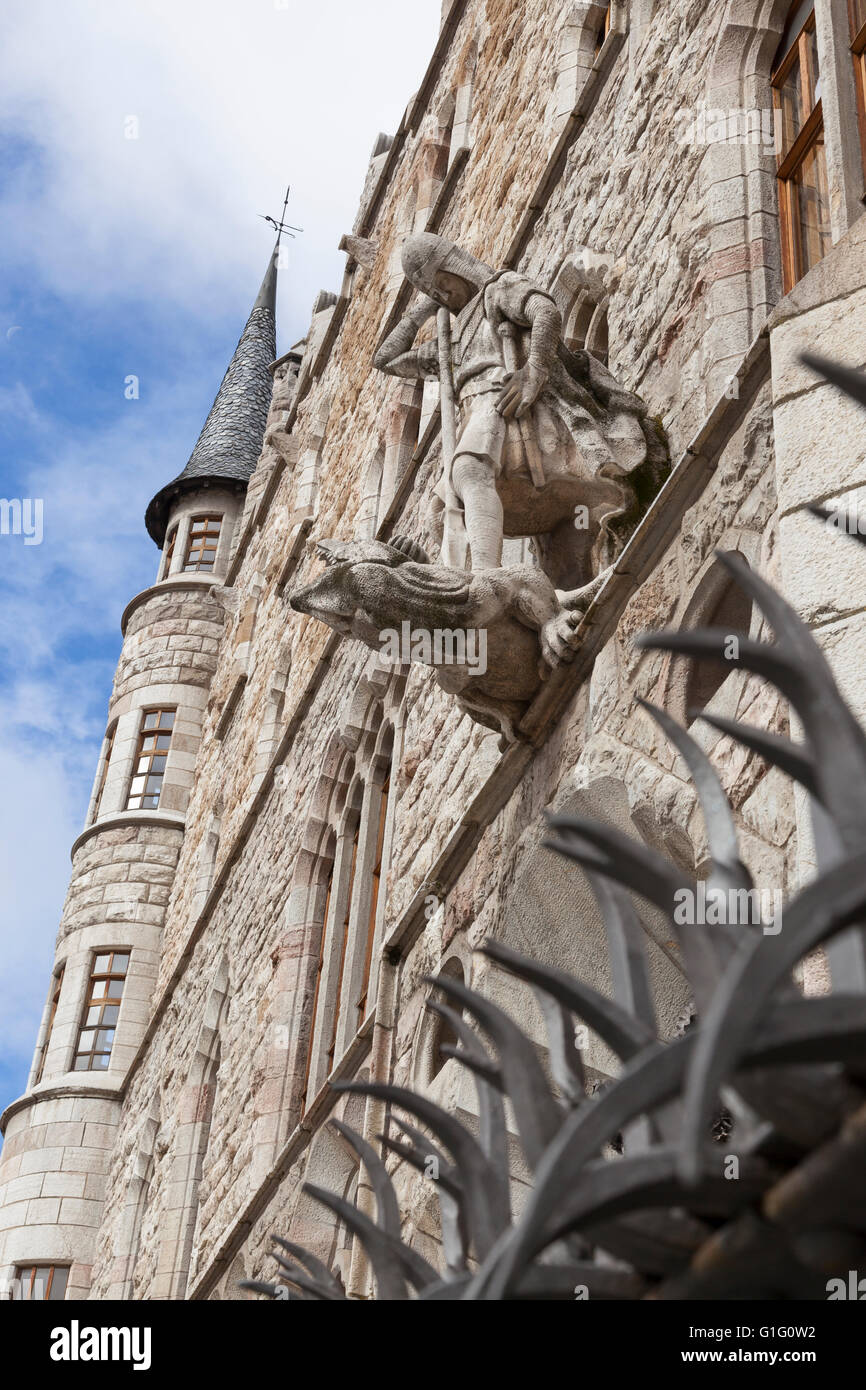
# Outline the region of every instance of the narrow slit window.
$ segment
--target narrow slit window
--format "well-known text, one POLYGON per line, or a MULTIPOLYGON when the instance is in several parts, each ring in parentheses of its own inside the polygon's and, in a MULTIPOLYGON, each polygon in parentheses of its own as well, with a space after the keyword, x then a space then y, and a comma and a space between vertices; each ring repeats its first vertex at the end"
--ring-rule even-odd
POLYGON ((602 22, 597 33, 595 50, 597 55, 600 52, 610 32, 611 26, 611 5, 608 5, 602 22))
POLYGON ((777 122, 781 134, 777 174, 779 198, 784 288, 786 293, 816 264, 827 254, 831 244, 828 180, 824 141, 824 129, 814 9, 805 4, 793 7, 773 70, 772 83, 777 122))
POLYGON ((162 577, 167 577, 170 572, 175 549, 178 531, 178 527, 176 524, 170 532, 165 546, 162 577))
POLYGON ((42 1078, 46 1058, 51 1038, 65 971, 65 967, 61 967, 54 980, 51 999, 49 1018, 46 1034, 41 1053, 34 1084, 38 1084, 42 1078))
POLYGON ((332 865, 328 876, 315 982, 311 1011, 303 1090, 301 1098, 301 1110, 303 1111, 307 1102, 314 1041, 321 980, 325 958, 326 940, 334 870, 332 865))
POLYGON ((184 568, 184 572, 197 571, 212 571, 214 567, 220 535, 222 518, 217 516, 192 518, 184 568))
POLYGON ((851 30, 851 50, 854 63, 861 151, 864 173, 864 180, 866 180, 866 0, 849 0, 849 7, 851 30))
POLYGON ((344 977, 355 875, 360 832, 360 822, 355 829, 352 847, 351 865, 346 893, 339 966, 335 995, 335 1004, 330 1043, 327 1054, 328 1063, 327 1068, 328 1074, 333 1070, 338 1029, 342 1008, 343 979, 344 977))
POLYGON ((106 747, 98 789, 95 802, 95 809, 94 814, 98 815, 107 779, 108 773, 113 747, 116 729, 116 724, 109 732, 106 737, 106 747))
POLYGON ((159 803, 175 716, 175 710, 144 711, 135 766, 130 784, 126 809, 156 809, 159 803))
POLYGON ((109 1064, 129 961, 129 951, 98 953, 94 959, 73 1066, 74 1071, 105 1070, 109 1064))
POLYGON ((370 975, 371 970, 382 869, 384 843, 390 785, 390 770, 381 787, 381 795, 375 859, 372 871, 372 881, 368 919, 361 995, 358 1001, 358 1024, 362 1023, 366 1017, 370 975))
POLYGON ((17 1267, 16 1276, 19 1283, 19 1296, 22 1301, 63 1301, 65 1297, 69 1271, 69 1267, 61 1265, 26 1265, 17 1267))

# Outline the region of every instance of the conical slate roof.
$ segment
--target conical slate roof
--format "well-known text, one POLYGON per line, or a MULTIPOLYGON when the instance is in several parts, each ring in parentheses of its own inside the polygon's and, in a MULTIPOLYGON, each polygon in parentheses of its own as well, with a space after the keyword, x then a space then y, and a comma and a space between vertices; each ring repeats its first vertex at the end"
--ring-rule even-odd
POLYGON ((169 509, 177 496, 210 481, 244 490, 256 465, 261 450, 273 384, 269 369, 276 356, 275 303, 277 272, 277 251, 275 247, 256 300, 195 447, 183 471, 156 494, 148 506, 145 516, 146 529, 159 547, 163 546, 169 509))

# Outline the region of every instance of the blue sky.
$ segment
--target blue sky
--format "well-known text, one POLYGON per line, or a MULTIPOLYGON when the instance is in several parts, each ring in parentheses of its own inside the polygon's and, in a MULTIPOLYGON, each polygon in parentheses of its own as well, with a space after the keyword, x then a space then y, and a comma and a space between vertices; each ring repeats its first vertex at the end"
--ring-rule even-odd
POLYGON ((42 543, 25 546, 23 535, 0 535, 0 1109, 22 1092, 48 987, 54 942, 69 875, 69 848, 84 822, 120 641, 119 618, 127 600, 154 580, 158 555, 141 521, 148 500, 187 460, 258 288, 272 244, 270 229, 255 214, 279 212, 286 182, 293 183, 288 217, 305 231, 290 247, 278 300, 278 352, 304 334, 317 290, 339 288, 345 257, 335 249, 342 233, 351 228, 374 137, 394 129, 425 68, 438 30, 440 0, 316 0, 55 0, 5 0, 0 33, 0 499, 42 499, 42 543), (139 378, 139 399, 125 399, 124 380, 139 378))

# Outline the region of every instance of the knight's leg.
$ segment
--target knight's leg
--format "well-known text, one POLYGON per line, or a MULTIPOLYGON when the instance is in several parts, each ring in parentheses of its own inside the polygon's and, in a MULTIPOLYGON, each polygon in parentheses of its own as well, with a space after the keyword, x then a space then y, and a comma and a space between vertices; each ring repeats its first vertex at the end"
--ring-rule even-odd
POLYGON ((501 564, 503 537, 503 507, 496 488, 496 475, 493 463, 489 458, 468 454, 460 454, 454 460, 452 473, 454 488, 463 505, 466 531, 469 540, 472 569, 498 568, 501 564))

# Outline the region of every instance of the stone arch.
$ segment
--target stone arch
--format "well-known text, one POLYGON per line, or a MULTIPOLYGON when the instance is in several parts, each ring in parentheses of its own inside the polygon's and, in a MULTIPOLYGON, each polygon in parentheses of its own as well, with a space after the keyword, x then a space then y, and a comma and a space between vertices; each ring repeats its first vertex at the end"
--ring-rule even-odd
MULTIPOLYGON (((705 708, 712 700, 714 712, 732 718, 746 678, 744 673, 737 670, 727 672, 717 663, 690 661, 684 658, 668 656, 661 672, 664 706, 681 725, 692 725, 688 709, 696 707, 705 708)), ((732 635, 742 630, 755 637, 761 619, 751 603, 714 554, 707 557, 672 625, 678 628, 721 627, 732 635)), ((751 566, 757 563, 762 539, 754 531, 727 532, 721 549, 737 551, 751 566)))
POLYGON ((109 1298, 130 1300, 135 1297, 136 1277, 140 1253, 149 1243, 142 1239, 150 1206, 157 1153, 157 1143, 161 1120, 161 1098, 158 1092, 154 1097, 135 1133, 132 1146, 131 1169, 115 1246, 116 1259, 122 1262, 117 1281, 110 1286, 109 1298))
POLYGON ((305 421, 304 443, 295 472, 296 486, 291 521, 293 526, 306 518, 314 518, 318 510, 320 477, 323 464, 325 442, 331 407, 331 397, 325 392, 317 392, 308 417, 305 421))
POLYGON ((201 1223, 201 1188, 214 1114, 223 1049, 222 1036, 230 1000, 230 977, 227 959, 223 957, 218 966, 207 996, 195 1049, 185 1085, 181 1093, 177 1125, 174 1136, 171 1175, 171 1190, 177 1194, 176 1237, 165 1242, 171 1248, 170 1290, 168 1297, 182 1299, 195 1268, 201 1223))
POLYGON ((418 381, 403 381, 394 384, 387 409, 385 424, 384 443, 383 476, 381 491, 381 509, 388 506, 398 484, 406 472, 418 445, 423 399, 424 382, 418 381))
MULTIPOLYGON (((613 992, 605 928, 595 896, 580 866, 543 846, 540 830, 533 830, 533 840, 526 845, 502 921, 496 933, 497 939, 542 962, 571 972, 608 996, 613 992)), ((603 774, 576 788, 573 779, 588 772, 579 763, 568 787, 547 810, 602 820, 693 869, 695 856, 688 828, 695 804, 694 788, 679 781, 649 786, 636 776, 603 774)), ((670 1036, 689 998, 689 985, 670 940, 670 925, 665 916, 637 895, 634 902, 646 935, 646 955, 660 1036, 670 1036)), ((482 957, 476 958, 472 985, 522 1021, 541 1048, 546 1048, 546 1031, 533 992, 482 957)), ((583 1055, 589 1072, 603 1078, 617 1073, 617 1060, 596 1035, 592 1034, 583 1055)))
POLYGON ((596 60, 600 47, 599 38, 611 6, 592 0, 578 0, 567 7, 557 35, 555 57, 551 73, 552 92, 547 114, 547 122, 554 133, 559 134, 567 123, 577 105, 578 99, 596 60))
POLYGON ((286 690, 292 662, 292 635, 287 635, 280 643, 273 669, 269 678, 264 713, 256 747, 255 774, 259 780, 265 775, 278 745, 285 711, 286 690))
MULTIPOLYGON (((449 1060, 442 1052, 443 1045, 456 1043, 456 1036, 450 1023, 433 1011, 425 1008, 422 1013, 416 1033, 412 1066, 413 1085, 424 1090, 433 1083, 449 1060)), ((470 976, 470 967, 457 950, 451 950, 433 974, 443 974, 463 984, 468 984, 470 976)), ((451 1008, 455 1007, 452 1001, 448 1001, 451 1008)), ((432 993, 436 997, 435 988, 432 993)))
POLYGON ((385 454, 384 444, 380 443, 372 459, 368 465, 364 481, 362 498, 355 524, 356 535, 360 538, 375 538, 380 518, 385 454))
POLYGON ((702 165, 702 181, 708 208, 709 246, 706 275, 708 283, 704 373, 711 402, 719 396, 783 292, 775 183, 776 157, 772 139, 730 141, 714 137, 713 113, 766 112, 765 122, 758 129, 772 131, 771 65, 790 9, 790 0, 728 0, 710 62, 703 112, 694 111, 688 131, 679 137, 707 145, 702 165))
POLYGON ((270 1064, 282 1077, 280 1107, 283 1117, 276 1134, 286 1136, 306 1102, 311 1062, 312 1031, 326 943, 325 931, 336 865, 339 826, 342 822, 350 789, 355 777, 355 761, 337 732, 329 742, 314 790, 285 908, 283 933, 275 976, 273 1012, 275 1052, 270 1064))
POLYGON ((478 36, 473 36, 465 46, 458 65, 454 93, 454 110, 449 153, 449 166, 453 163, 462 150, 471 148, 472 140, 472 121, 473 93, 478 57, 478 36))

